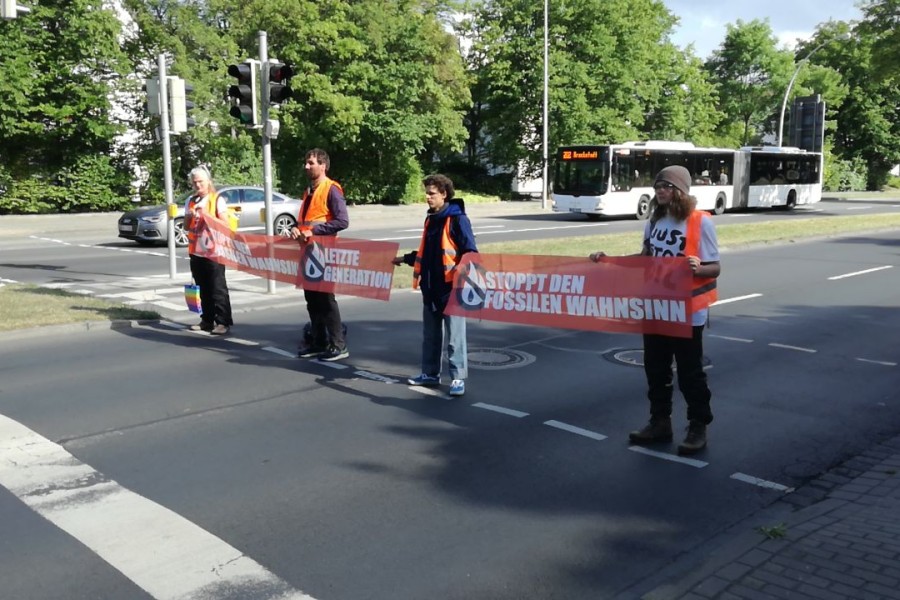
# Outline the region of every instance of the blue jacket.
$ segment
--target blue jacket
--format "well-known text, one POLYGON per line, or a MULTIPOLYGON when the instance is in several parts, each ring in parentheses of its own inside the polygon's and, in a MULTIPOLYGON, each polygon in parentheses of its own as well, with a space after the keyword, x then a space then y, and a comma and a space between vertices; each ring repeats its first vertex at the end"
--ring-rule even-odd
MULTIPOLYGON (((425 232, 425 241, 422 258, 421 277, 419 282, 424 304, 436 312, 442 312, 447 304, 453 283, 445 281, 441 249, 442 232, 446 219, 452 219, 450 226, 450 236, 457 246, 459 258, 467 252, 478 252, 469 218, 465 213, 464 201, 459 197, 449 200, 439 211, 433 213, 429 210, 428 226, 425 232)), ((403 262, 414 267, 417 250, 404 255, 403 262)))

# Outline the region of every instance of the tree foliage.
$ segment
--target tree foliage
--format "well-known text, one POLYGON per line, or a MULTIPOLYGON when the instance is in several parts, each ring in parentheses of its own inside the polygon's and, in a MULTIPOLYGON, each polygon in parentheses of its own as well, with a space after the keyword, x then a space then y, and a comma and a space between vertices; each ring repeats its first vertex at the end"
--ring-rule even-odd
MULTIPOLYGON (((715 92, 693 54, 676 49, 667 38, 677 20, 658 0, 573 0, 563 3, 550 3, 548 35, 549 69, 549 137, 551 149, 561 144, 614 142, 658 136, 680 139, 708 139, 720 116, 715 107, 715 92)), ((467 57, 474 103, 467 119, 469 132, 467 157, 483 158, 493 165, 513 170, 521 163, 536 173, 542 161, 543 107, 543 47, 544 21, 542 4, 528 0, 487 0, 471 5, 472 17, 463 24, 462 32, 474 41, 467 57)))
POLYGON ((764 135, 775 131, 772 115, 778 114, 784 93, 792 73, 793 57, 790 51, 777 49, 777 41, 767 20, 755 20, 748 22, 737 20, 735 24, 728 24, 724 41, 709 59, 706 65, 719 90, 720 105, 726 116, 719 132, 725 144, 735 146, 760 143, 764 135), (735 131, 734 124, 740 124, 740 131, 735 131), (733 136, 736 132, 740 135, 736 140, 733 136))

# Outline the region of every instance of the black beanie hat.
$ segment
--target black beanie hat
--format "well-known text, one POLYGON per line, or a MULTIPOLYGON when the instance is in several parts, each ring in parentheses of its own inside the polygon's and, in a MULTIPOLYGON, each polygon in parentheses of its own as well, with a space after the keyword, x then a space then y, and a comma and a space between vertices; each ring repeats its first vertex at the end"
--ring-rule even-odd
POLYGON ((670 183, 687 195, 690 191, 691 177, 689 172, 685 167, 677 165, 673 165, 664 168, 659 172, 654 183, 663 182, 670 183))

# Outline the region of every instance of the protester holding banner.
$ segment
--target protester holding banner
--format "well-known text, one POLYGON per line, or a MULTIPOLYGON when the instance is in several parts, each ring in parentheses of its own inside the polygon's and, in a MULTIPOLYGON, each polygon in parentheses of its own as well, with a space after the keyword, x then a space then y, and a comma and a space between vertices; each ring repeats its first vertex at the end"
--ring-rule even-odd
POLYGON ((465 253, 477 252, 473 231, 461 198, 454 198, 454 185, 445 175, 435 174, 425 178, 423 182, 428 210, 418 250, 395 258, 394 265, 406 264, 414 268, 413 286, 421 289, 423 301, 423 333, 421 374, 408 380, 409 385, 432 387, 440 385, 445 336, 451 383, 449 392, 451 396, 464 396, 467 373, 466 317, 444 314, 451 294, 456 267, 465 253))
MULTIPOLYGON (((667 166, 658 173, 654 186, 656 207, 644 229, 643 247, 640 255, 654 257, 686 256, 693 275, 692 306, 693 335, 689 338, 644 333, 644 367, 649 389, 650 421, 644 428, 630 433, 630 442, 637 444, 671 441, 673 436, 671 420, 673 387, 672 360, 676 363, 679 388, 686 400, 688 425, 687 434, 677 453, 684 455, 697 453, 707 446, 706 427, 714 419, 710 407, 711 395, 702 363, 702 331, 708 320, 708 307, 716 298, 716 279, 720 273, 719 253, 715 228, 708 213, 696 210, 696 199, 689 195, 691 175, 683 166, 667 166)), ((603 261, 604 252, 594 252, 589 258, 595 262, 603 261)))
POLYGON ((221 222, 227 229, 227 204, 224 198, 218 197, 208 169, 204 166, 197 166, 189 173, 189 181, 195 192, 186 200, 184 228, 189 240, 188 248, 191 272, 195 283, 199 286, 202 312, 200 323, 189 327, 194 331, 206 331, 214 335, 226 335, 233 324, 229 292, 226 280, 224 265, 199 254, 198 242, 202 234, 208 229, 204 222, 204 218, 221 222))
MULTIPOLYGON (((330 165, 330 158, 324 150, 316 148, 307 152, 305 158, 305 172, 310 185, 304 193, 297 226, 291 230, 291 237, 306 245, 316 236, 334 236, 349 226, 349 217, 341 185, 326 176, 330 165)), ((311 326, 310 342, 305 341, 297 353, 300 358, 317 358, 324 361, 336 361, 349 357, 340 311, 334 293, 303 289, 311 326)))

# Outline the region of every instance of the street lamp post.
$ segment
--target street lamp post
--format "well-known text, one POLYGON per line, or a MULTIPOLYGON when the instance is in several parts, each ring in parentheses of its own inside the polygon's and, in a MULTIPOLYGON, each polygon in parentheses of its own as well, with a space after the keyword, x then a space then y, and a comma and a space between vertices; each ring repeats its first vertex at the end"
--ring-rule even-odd
POLYGON ((549 54, 548 50, 549 40, 548 28, 549 16, 549 0, 544 0, 543 57, 543 132, 542 137, 543 151, 542 174, 542 201, 541 206, 542 210, 546 210, 548 203, 548 102, 549 66, 549 54))
POLYGON ((780 113, 778 135, 778 145, 780 148, 783 144, 783 131, 786 106, 791 89, 799 73, 803 66, 813 54, 833 40, 829 40, 818 45, 803 58, 798 64, 790 80, 785 92, 780 113))

